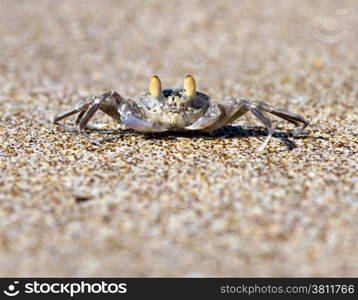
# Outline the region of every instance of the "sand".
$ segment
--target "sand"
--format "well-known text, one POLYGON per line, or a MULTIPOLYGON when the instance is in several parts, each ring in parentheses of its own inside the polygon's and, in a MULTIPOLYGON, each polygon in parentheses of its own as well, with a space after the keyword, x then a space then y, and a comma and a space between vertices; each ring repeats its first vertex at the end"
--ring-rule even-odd
MULTIPOLYGON (((358 7, 356 1, 117 1, 3 1, 0 5, 0 276, 9 276, 338 276, 358 276, 357 100, 358 96, 357 73, 358 68, 357 49, 358 7), (310 121, 306 136, 292 137, 293 125, 273 117, 276 134, 263 153, 257 151, 267 134, 260 123, 248 115, 239 120, 238 126, 224 128, 213 134, 159 134, 144 136, 122 128, 115 135, 108 132, 91 132, 93 139, 110 139, 97 147, 75 132, 68 132, 50 122, 53 116, 88 97, 114 89, 125 97, 138 96, 146 91, 150 75, 159 75, 165 87, 180 87, 186 74, 194 74, 199 90, 208 94, 217 102, 224 102, 227 97, 258 99, 301 115, 310 121)), ((117 129, 118 125, 101 112, 93 121, 109 129, 117 129)), ((71 127, 75 118, 69 118, 64 123, 71 127)))

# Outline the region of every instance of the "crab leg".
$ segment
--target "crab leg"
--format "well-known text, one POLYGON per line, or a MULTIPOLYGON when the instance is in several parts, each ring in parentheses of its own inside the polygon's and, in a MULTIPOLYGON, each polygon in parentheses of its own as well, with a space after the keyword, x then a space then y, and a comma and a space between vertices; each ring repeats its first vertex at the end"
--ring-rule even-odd
POLYGON ((118 111, 118 106, 123 99, 118 93, 114 92, 109 92, 104 94, 100 97, 91 97, 87 98, 85 102, 81 104, 76 105, 72 107, 68 110, 54 117, 53 121, 56 125, 60 121, 74 114, 79 113, 74 124, 78 125, 81 131, 85 128, 91 129, 96 127, 88 125, 89 121, 97 111, 99 109, 114 119, 119 122, 120 118, 118 111))
POLYGON ((226 124, 230 124, 235 120, 239 118, 248 111, 248 109, 245 105, 239 104, 238 103, 235 99, 232 99, 227 102, 219 105, 222 111, 222 114, 218 120, 210 126, 206 128, 205 127, 205 131, 213 131, 225 125, 226 124))
POLYGON ((79 128, 82 132, 84 129, 89 121, 98 110, 101 104, 109 95, 105 94, 102 97, 98 98, 94 98, 91 105, 83 115, 82 112, 79 116, 78 115, 78 120, 75 121, 78 122, 79 128), (82 117, 81 116, 81 115, 82 114, 82 117))
MULTIPOLYGON (((270 106, 264 102, 260 101, 252 101, 250 106, 254 106, 258 109, 263 111, 268 112, 286 120, 291 123, 299 127, 300 123, 304 123, 301 129, 302 132, 309 124, 309 122, 302 117, 296 114, 287 111, 280 108, 270 106)), ((250 103, 246 100, 240 100, 240 102, 245 102, 245 104, 250 103)))
POLYGON ((72 107, 64 112, 57 115, 53 118, 53 123, 56 124, 63 119, 80 112, 80 115, 84 113, 88 108, 91 102, 91 100, 88 100, 84 103, 78 104, 72 107))
POLYGON ((274 132, 272 125, 272 121, 267 116, 264 112, 268 112, 275 115, 280 117, 296 125, 297 127, 300 123, 304 123, 300 131, 303 131, 309 123, 302 117, 298 115, 291 113, 279 108, 272 107, 264 102, 258 101, 250 101, 242 99, 238 100, 238 105, 242 105, 262 122, 269 131, 269 133, 266 139, 263 144, 259 149, 259 151, 263 151, 266 146, 271 138, 274 132))
POLYGON ((269 133, 264 142, 260 147, 258 150, 260 152, 264 150, 271 138, 274 132, 273 128, 272 127, 272 122, 265 114, 265 113, 256 108, 252 107, 248 109, 250 110, 250 112, 255 116, 263 123, 265 127, 269 129, 269 133))
POLYGON ((79 124, 82 118, 86 111, 81 111, 78 115, 75 122, 76 125, 80 125, 79 124))
POLYGON ((259 149, 259 151, 263 151, 267 145, 271 138, 274 132, 271 119, 264 112, 268 112, 284 119, 292 123, 297 126, 303 123, 303 125, 299 132, 301 132, 307 127, 309 123, 304 118, 300 116, 284 110, 279 108, 273 107, 263 102, 259 101, 251 101, 242 99, 240 100, 232 99, 228 102, 220 105, 224 113, 218 119, 217 117, 217 122, 213 122, 212 124, 206 123, 210 125, 205 128, 199 128, 207 131, 211 131, 221 127, 226 124, 231 124, 236 120, 249 111, 257 118, 258 118, 269 131, 267 138, 259 149))

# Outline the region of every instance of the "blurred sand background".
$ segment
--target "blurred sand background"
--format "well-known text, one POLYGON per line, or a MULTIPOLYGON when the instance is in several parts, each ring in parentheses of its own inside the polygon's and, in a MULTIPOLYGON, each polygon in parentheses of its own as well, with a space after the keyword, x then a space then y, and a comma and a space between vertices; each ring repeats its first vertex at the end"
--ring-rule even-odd
MULTIPOLYGON (((358 1, 34 1, 2 1, 0 8, 0 276, 358 276, 357 100, 358 96, 357 76, 358 64, 357 49, 358 1), (116 139, 95 147, 82 137, 51 124, 51 117, 88 96, 114 90, 129 98, 146 92, 149 76, 159 74, 165 87, 181 86, 185 74, 196 76, 199 89, 219 102, 228 97, 260 99, 306 117, 311 123, 308 137, 294 138, 290 135, 292 125, 275 118, 276 135, 262 154, 256 151, 265 138, 265 131, 253 117, 244 116, 237 127, 227 127, 212 136, 192 133, 144 136, 125 129, 116 139)), ((118 128, 114 122, 99 112, 94 122, 109 124, 107 128, 118 128)), ((98 139, 114 136, 97 132, 90 135, 98 139)), ((64 123, 73 124, 74 118, 64 123)))

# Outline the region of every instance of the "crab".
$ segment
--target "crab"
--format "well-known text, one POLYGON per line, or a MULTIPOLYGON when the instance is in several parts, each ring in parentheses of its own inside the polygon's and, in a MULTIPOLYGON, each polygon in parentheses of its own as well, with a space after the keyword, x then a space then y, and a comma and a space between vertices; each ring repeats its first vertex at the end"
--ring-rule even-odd
POLYGON ((259 151, 265 148, 274 132, 272 122, 267 113, 275 115, 297 126, 302 124, 301 133, 310 123, 303 117, 280 108, 274 107, 261 101, 240 99, 231 99, 224 103, 214 103, 209 96, 196 90, 196 83, 193 76, 186 75, 183 88, 174 88, 162 89, 161 81, 158 76, 152 76, 149 82, 149 91, 139 98, 131 99, 126 99, 116 92, 112 91, 99 96, 88 97, 84 102, 74 106, 66 111, 55 116, 52 121, 56 124, 67 117, 78 113, 76 123, 81 133, 89 137, 85 130, 95 128, 88 123, 98 110, 100 110, 119 123, 138 132, 147 133, 173 131, 191 131, 195 130, 207 132, 211 132, 225 125, 233 123, 247 112, 251 112, 268 129, 268 134, 259 151))

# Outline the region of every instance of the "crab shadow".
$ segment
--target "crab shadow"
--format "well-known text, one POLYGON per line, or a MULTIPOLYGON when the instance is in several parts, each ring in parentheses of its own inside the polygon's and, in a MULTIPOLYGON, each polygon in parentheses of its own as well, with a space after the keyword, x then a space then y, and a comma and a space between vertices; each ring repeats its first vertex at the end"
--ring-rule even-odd
MULTIPOLYGON (((245 138, 250 138, 267 137, 268 131, 262 127, 244 126, 225 126, 211 133, 204 132, 198 131, 173 131, 169 132, 153 133, 143 134, 135 132, 130 129, 122 131, 123 135, 131 135, 136 134, 141 135, 143 139, 152 140, 175 140, 179 138, 203 138, 209 140, 222 139, 245 138)), ((273 134, 272 138, 276 138, 286 145, 287 150, 292 150, 297 147, 293 140, 302 139, 309 139, 313 140, 320 139, 327 139, 323 137, 311 136, 306 131, 298 135, 293 132, 284 132, 277 130, 273 134)), ((111 138, 109 139, 103 139, 106 140, 114 140, 117 138, 111 138)))

